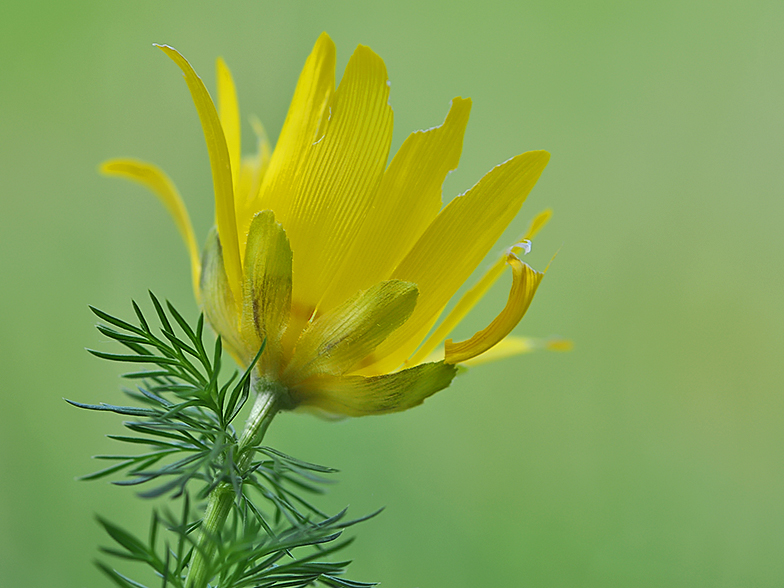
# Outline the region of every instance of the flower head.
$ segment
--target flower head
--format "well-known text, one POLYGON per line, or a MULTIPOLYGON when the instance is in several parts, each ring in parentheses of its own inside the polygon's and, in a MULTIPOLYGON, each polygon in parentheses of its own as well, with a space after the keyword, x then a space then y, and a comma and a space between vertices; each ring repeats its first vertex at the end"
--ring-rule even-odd
POLYGON ((171 180, 154 165, 127 159, 105 162, 102 171, 140 181, 158 195, 171 212, 190 252, 194 288, 209 321, 240 364, 248 365, 265 345, 255 369, 257 376, 285 390, 291 406, 310 406, 333 414, 360 415, 399 411, 415 405, 450 384, 460 363, 525 351, 531 347, 529 341, 507 337, 526 311, 544 275, 520 261, 533 236, 549 218, 549 210, 537 217, 528 233, 506 253, 433 330, 448 302, 480 263, 515 216, 549 160, 547 151, 525 152, 492 169, 474 187, 442 207, 441 187, 446 175, 457 167, 472 101, 455 97, 443 125, 410 134, 387 168, 394 116, 388 103, 389 85, 384 62, 367 47, 359 46, 350 59, 339 87, 334 88, 335 48, 330 38, 322 33, 305 64, 276 147, 272 152, 258 123, 258 154, 240 157, 240 121, 233 78, 222 60, 217 61, 218 108, 188 62, 172 47, 159 46, 182 70, 199 114, 208 148, 215 191, 216 227, 209 236, 200 261, 194 234, 184 205, 171 180), (446 341, 442 352, 435 350, 509 265, 514 279, 506 307, 489 326, 463 342, 446 341))

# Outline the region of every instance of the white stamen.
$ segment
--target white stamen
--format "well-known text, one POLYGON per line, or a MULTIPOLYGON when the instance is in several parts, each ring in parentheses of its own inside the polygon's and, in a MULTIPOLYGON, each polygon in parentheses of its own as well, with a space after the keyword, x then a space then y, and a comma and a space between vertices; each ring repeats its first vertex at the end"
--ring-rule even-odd
POLYGON ((529 254, 531 250, 532 245, 530 240, 526 239, 516 244, 509 248, 509 253, 515 253, 515 250, 523 250, 524 254, 525 255, 529 254))

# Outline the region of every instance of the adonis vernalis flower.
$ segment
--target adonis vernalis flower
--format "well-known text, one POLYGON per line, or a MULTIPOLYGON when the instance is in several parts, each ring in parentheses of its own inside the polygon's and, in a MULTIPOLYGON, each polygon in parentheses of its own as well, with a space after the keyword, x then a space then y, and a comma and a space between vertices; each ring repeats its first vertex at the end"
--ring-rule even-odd
POLYGON ((548 152, 531 150, 492 168, 475 186, 442 208, 441 187, 446 175, 457 167, 472 101, 455 97, 443 125, 410 134, 387 168, 394 116, 388 103, 389 85, 384 61, 364 45, 356 48, 338 87, 334 87, 335 47, 328 35, 322 33, 305 64, 276 147, 272 152, 258 123, 259 153, 243 159, 240 152, 240 119, 233 79, 222 59, 217 62, 218 108, 188 62, 172 47, 159 46, 182 69, 205 133, 214 183, 216 223, 200 258, 189 216, 174 185, 160 169, 148 163, 125 159, 106 162, 101 170, 143 183, 163 201, 175 220, 190 253, 194 289, 208 319, 236 360, 247 366, 263 346, 254 375, 286 396, 285 404, 353 416, 399 411, 415 405, 452 382, 457 364, 524 352, 531 341, 507 336, 526 312, 544 275, 519 260, 533 236, 549 218, 549 210, 537 216, 525 237, 511 247, 433 330, 448 302, 480 263, 515 216, 549 160, 548 152), (451 331, 509 265, 514 279, 506 306, 490 325, 464 342, 446 341, 442 351, 436 351, 451 331))

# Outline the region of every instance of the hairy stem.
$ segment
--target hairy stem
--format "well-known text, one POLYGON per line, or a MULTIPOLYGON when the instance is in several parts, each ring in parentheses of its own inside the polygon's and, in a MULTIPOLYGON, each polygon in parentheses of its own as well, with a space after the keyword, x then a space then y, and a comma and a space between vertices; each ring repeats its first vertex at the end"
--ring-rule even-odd
MULTIPOLYGON (((212 560, 215 556, 216 548, 214 538, 219 536, 236 497, 232 485, 226 481, 217 486, 210 494, 197 541, 197 547, 194 551, 185 584, 187 588, 205 588, 210 578, 212 560)), ((252 384, 255 395, 255 400, 237 445, 237 465, 240 472, 246 470, 252 462, 255 452, 253 448, 261 442, 268 427, 278 410, 284 390, 280 385, 257 378, 254 373, 252 384)))

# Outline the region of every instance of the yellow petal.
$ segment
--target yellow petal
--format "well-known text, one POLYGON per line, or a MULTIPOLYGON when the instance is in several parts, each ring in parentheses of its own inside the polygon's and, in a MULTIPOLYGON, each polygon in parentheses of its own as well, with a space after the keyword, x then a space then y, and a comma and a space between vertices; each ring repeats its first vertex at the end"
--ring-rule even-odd
POLYGON ((291 396, 295 403, 320 409, 329 413, 348 416, 358 416, 387 413, 401 411, 420 404, 431 395, 449 386, 457 371, 456 367, 442 362, 424 364, 395 373, 372 377, 355 376, 317 376, 292 389, 291 396))
POLYGON ((409 365, 415 365, 426 359, 438 345, 442 343, 445 339, 470 311, 502 274, 506 266, 506 256, 502 256, 485 274, 480 281, 465 293, 446 317, 428 337, 419 349, 405 362, 409 365))
POLYGON ((401 365, 416 349, 449 300, 475 269, 515 216, 549 160, 549 154, 544 151, 534 151, 521 154, 494 168, 466 193, 454 199, 442 210, 394 272, 392 278, 415 282, 420 289, 420 298, 415 311, 410 320, 383 343, 375 352, 377 360, 367 371, 377 373, 388 372, 401 365))
POLYGON ((555 338, 551 338, 545 342, 545 345, 548 350, 562 352, 571 351, 575 345, 571 340, 555 338))
POLYGON ((186 208, 179 193, 170 178, 159 168, 153 164, 131 159, 115 159, 103 163, 100 168, 101 172, 107 175, 119 176, 142 184, 155 194, 163 203, 173 218, 188 250, 191 262, 192 281, 195 295, 198 301, 199 295, 200 263, 198 249, 192 225, 186 208))
MULTIPOLYGON (((539 350, 546 350, 562 352, 569 351, 573 348, 573 343, 569 340, 555 338, 543 339, 524 337, 518 337, 509 335, 489 350, 474 358, 461 362, 461 367, 472 367, 539 350)), ((440 347, 431 353, 423 363, 440 361, 444 356, 444 348, 440 347)))
POLYGON ((380 283, 360 293, 342 305, 321 316, 308 326, 299 339, 291 359, 281 379, 290 386, 317 374, 342 375, 373 351, 379 344, 408 319, 415 307, 417 298, 417 289, 414 284, 393 280, 380 283))
POLYGON ((277 375, 281 360, 280 340, 287 324, 291 306, 292 254, 286 235, 280 224, 275 222, 273 211, 262 211, 257 214, 251 224, 247 242, 244 267, 245 271, 242 317, 242 332, 251 349, 258 349, 263 341, 266 341, 265 349, 258 361, 258 368, 262 374, 277 375))
POLYGON ((317 139, 308 149, 307 160, 299 173, 295 194, 274 209, 290 240, 294 252, 294 298, 305 310, 301 324, 309 318, 308 311, 314 311, 321 296, 333 279, 356 235, 357 231, 373 201, 387 161, 392 134, 392 111, 388 103, 389 88, 386 69, 382 60, 367 47, 359 46, 350 59, 340 85, 331 99, 317 139))
POLYGON ((251 124, 257 139, 257 149, 256 162, 254 165, 258 170, 259 174, 258 181, 258 185, 251 194, 254 199, 258 197, 261 185, 261 181, 266 173, 269 166, 272 153, 266 130, 260 120, 253 115, 250 119, 251 124))
MULTIPOLYGON (((505 252, 475 285, 463 295, 447 316, 439 325, 416 352, 406 363, 410 365, 415 365, 425 360, 433 351, 453 330, 473 308, 503 273, 507 264, 507 255, 505 252)), ((548 221, 552 215, 551 209, 547 209, 535 217, 526 233, 519 238, 516 243, 530 241, 548 221)))
POLYGON ((254 357, 258 349, 248 349, 240 336, 237 307, 228 282, 220 240, 217 232, 213 229, 208 236, 202 256, 201 283, 202 303, 205 316, 217 334, 221 336, 224 348, 228 350, 240 365, 245 365, 254 357))
POLYGON ((174 61, 183 72, 199 116, 207 145, 212 172, 215 196, 217 226, 220 237, 224 259, 224 263, 230 289, 237 301, 241 293, 242 274, 235 214, 231 165, 225 138, 216 109, 202 81, 197 75, 185 58, 174 49, 165 45, 156 45, 174 61))
POLYGON ((545 226, 552 216, 552 209, 546 209, 535 217, 525 235, 519 240, 532 240, 539 231, 545 226))
MULTIPOLYGON (((326 33, 321 33, 300 75, 289 110, 270 161, 260 192, 260 200, 257 210, 268 209, 278 211, 291 196, 299 168, 303 165, 309 148, 316 139, 316 134, 334 89, 335 77, 335 45, 326 33)), ((246 219, 249 227, 251 219, 246 219)))
POLYGON ((542 339, 522 337, 508 336, 493 347, 480 355, 471 359, 461 362, 460 366, 472 367, 518 355, 539 350, 547 350, 560 352, 569 351, 573 348, 573 343, 569 340, 556 338, 542 339))
POLYGON ((538 339, 523 337, 507 336, 490 349, 478 356, 460 363, 462 366, 471 367, 534 351, 544 347, 544 342, 538 339))
POLYGON ((413 133, 406 139, 384 174, 374 202, 368 213, 350 250, 344 254, 344 262, 318 306, 323 311, 333 307, 360 290, 387 278, 436 216, 442 206, 441 189, 446 175, 458 167, 464 133, 471 109, 471 100, 457 97, 453 100, 444 124, 427 130, 413 133))
POLYGON ((219 119, 224 133, 231 166, 233 185, 237 186, 239 179, 239 173, 241 162, 241 135, 239 110, 235 86, 231 72, 223 59, 218 57, 216 65, 217 90, 219 119))
POLYGON ((238 235, 243 264, 248 229, 254 216, 259 210, 259 191, 270 162, 271 151, 266 133, 260 121, 252 116, 251 124, 257 137, 257 154, 244 157, 241 164, 239 181, 235 188, 235 202, 236 218, 238 225, 238 235))
POLYGON ((459 363, 478 356, 487 351, 504 339, 519 322, 527 310, 542 279, 544 274, 536 271, 519 259, 513 252, 507 256, 507 261, 512 268, 513 274, 513 283, 506 306, 488 327, 478 332, 468 340, 458 343, 453 343, 451 339, 445 341, 445 362, 452 364, 459 363))

